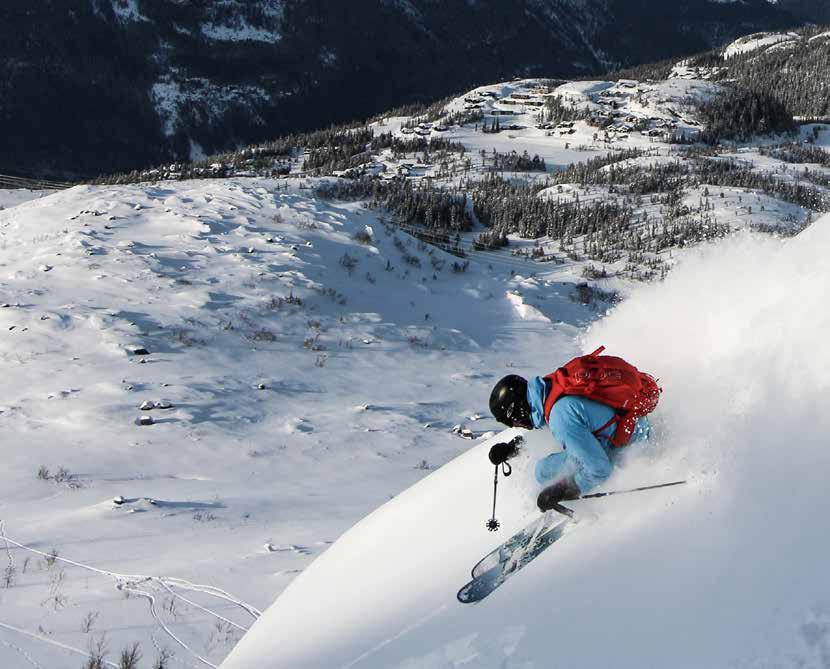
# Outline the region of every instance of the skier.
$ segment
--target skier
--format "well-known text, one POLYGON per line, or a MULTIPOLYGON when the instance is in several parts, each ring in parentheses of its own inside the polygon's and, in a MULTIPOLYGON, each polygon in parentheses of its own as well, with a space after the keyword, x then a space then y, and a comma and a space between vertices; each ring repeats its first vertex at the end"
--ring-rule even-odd
MULTIPOLYGON (((646 415, 655 409, 661 390, 655 380, 620 358, 600 355, 605 348, 601 347, 592 354, 576 358, 546 377, 536 376, 528 380, 516 375, 505 376, 494 386, 489 403, 491 412, 498 421, 508 426, 532 430, 548 424, 555 439, 562 445, 563 451, 548 455, 535 464, 535 477, 540 484, 548 484, 537 497, 537 504, 542 512, 552 509, 561 501, 576 499, 601 483, 611 475, 615 459, 615 449, 631 442, 648 438, 650 426, 646 415)), ((489 451, 489 461, 498 466, 517 454, 518 447, 512 442, 495 444, 489 451)))

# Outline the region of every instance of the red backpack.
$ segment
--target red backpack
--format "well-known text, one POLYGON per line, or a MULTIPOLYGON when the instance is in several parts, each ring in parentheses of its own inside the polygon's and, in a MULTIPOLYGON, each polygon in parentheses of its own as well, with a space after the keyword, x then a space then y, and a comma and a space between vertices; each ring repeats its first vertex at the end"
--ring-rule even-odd
POLYGON ((544 378, 551 381, 552 385, 544 406, 544 415, 547 422, 553 406, 560 397, 567 395, 581 396, 602 403, 616 410, 615 416, 593 434, 597 436, 612 424, 618 423, 611 442, 616 447, 626 446, 636 426, 637 419, 651 413, 656 407, 662 390, 654 378, 618 357, 600 355, 606 348, 601 347, 589 355, 578 357, 544 378))

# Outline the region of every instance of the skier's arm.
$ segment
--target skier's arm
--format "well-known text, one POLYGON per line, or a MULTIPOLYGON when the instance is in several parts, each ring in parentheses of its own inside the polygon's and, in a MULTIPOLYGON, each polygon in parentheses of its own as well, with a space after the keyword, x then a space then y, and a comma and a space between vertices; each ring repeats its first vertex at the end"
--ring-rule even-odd
POLYGON ((579 397, 562 397, 554 406, 550 416, 550 428, 555 438, 563 445, 569 458, 573 461, 576 470, 574 478, 582 494, 597 486, 610 476, 612 469, 612 464, 606 451, 598 440, 592 433, 584 403, 579 397))

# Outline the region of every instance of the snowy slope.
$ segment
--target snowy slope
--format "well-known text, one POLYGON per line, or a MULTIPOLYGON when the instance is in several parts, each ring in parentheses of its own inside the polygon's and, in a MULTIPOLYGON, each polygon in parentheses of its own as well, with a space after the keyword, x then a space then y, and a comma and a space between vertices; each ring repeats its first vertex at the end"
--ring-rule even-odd
POLYGON ((396 231, 359 205, 321 201, 301 182, 243 179, 168 183, 126 187, 77 187, 0 210, 0 453, 0 518, 10 539, 47 555, 0 543, 0 667, 80 667, 86 647, 106 634, 110 662, 121 649, 138 642, 148 665, 161 648, 175 652, 174 667, 218 665, 257 616, 317 556, 360 517, 469 448, 474 443, 451 430, 458 424, 478 438, 497 426, 486 414, 487 389, 508 366, 531 371, 542 345, 556 358, 575 353, 574 335, 602 311, 571 299, 578 272, 571 266, 534 264, 505 254, 481 254, 462 273, 451 270, 455 258, 396 231), (229 597, 205 589, 151 576, 174 577, 223 589, 229 597))
MULTIPOLYGON (((492 470, 485 460, 489 442, 481 444, 389 502, 355 526, 288 587, 223 664, 223 669, 331 668, 552 667, 824 667, 830 646, 830 582, 824 576, 828 539, 826 476, 830 462, 826 441, 830 420, 824 410, 828 389, 826 335, 830 322, 826 301, 830 278, 825 258, 830 246, 830 216, 788 241, 743 234, 689 255, 663 284, 642 289, 587 334, 584 349, 603 342, 659 376, 666 391, 657 418, 657 440, 643 451, 629 453, 629 465, 614 475, 608 487, 652 483, 682 475, 690 478, 688 487, 579 504, 581 511, 598 513, 598 520, 564 539, 480 605, 463 606, 454 599, 476 559, 532 516, 535 487, 528 479, 529 457, 519 460, 517 476, 501 486, 499 517, 505 523, 499 538, 485 531, 492 470)), ((531 438, 532 455, 545 451, 548 437, 540 432, 531 438)))
POLYGON ((790 33, 760 33, 740 38, 727 46, 722 53, 725 60, 737 55, 743 54, 763 49, 768 49, 776 45, 780 45, 784 43, 801 41, 803 38, 796 33, 788 32, 790 33))
POLYGON ((35 191, 27 189, 0 189, 0 210, 6 209, 28 201, 41 198, 53 193, 53 191, 35 191))

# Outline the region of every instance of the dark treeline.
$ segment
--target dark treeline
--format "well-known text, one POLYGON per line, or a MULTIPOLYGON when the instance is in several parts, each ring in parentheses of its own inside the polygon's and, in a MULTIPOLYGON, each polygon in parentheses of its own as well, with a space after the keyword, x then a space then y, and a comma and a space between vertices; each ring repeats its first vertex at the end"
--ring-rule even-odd
POLYGON ((564 121, 569 122, 580 120, 588 117, 589 113, 586 109, 584 105, 579 106, 574 102, 567 104, 558 96, 551 96, 546 99, 544 108, 539 112, 539 124, 557 124, 564 121))
POLYGON ((799 181, 783 179, 767 173, 755 171, 747 164, 731 159, 696 159, 693 168, 693 177, 697 185, 708 185, 758 190, 778 199, 815 211, 830 211, 830 202, 821 189, 799 181))
POLYGON ((503 172, 546 172, 547 169, 545 160, 536 155, 531 158, 527 151, 519 155, 515 150, 508 153, 504 153, 494 152, 492 156, 492 170, 503 172))
POLYGON ((461 190, 450 190, 433 187, 427 180, 416 182, 403 178, 384 180, 365 177, 356 179, 340 180, 321 184, 316 191, 319 196, 329 199, 352 200, 368 200, 370 206, 383 208, 396 215, 399 222, 407 226, 422 226, 427 229, 453 233, 469 230, 472 224, 467 209, 467 194, 461 190))
POLYGON ((473 245, 474 250, 493 250, 508 246, 509 242, 506 234, 493 230, 480 233, 474 242, 473 245))
POLYGON ((303 171, 315 174, 323 175, 360 166, 373 160, 373 153, 386 149, 391 149, 395 157, 402 157, 419 151, 424 154, 423 162, 432 162, 436 159, 429 154, 440 156, 449 153, 465 153, 466 149, 462 144, 441 138, 431 138, 419 137, 402 139, 395 137, 390 133, 385 133, 375 136, 372 130, 367 127, 358 130, 348 131, 337 136, 338 142, 334 144, 321 146, 317 148, 311 147, 303 162, 303 171))
POLYGON ((704 123, 704 130, 700 136, 701 140, 710 144, 716 144, 724 140, 746 141, 757 135, 792 132, 796 129, 792 113, 782 101, 767 91, 746 88, 739 86, 730 86, 723 92, 702 103, 698 107, 704 123))
POLYGON ((361 128, 350 131, 333 133, 329 143, 305 145, 308 151, 303 163, 303 170, 309 172, 316 172, 329 173, 336 170, 348 169, 368 160, 367 147, 375 135, 370 128, 361 128), (363 161, 359 158, 364 155, 363 161))
POLYGON ((391 149, 394 157, 403 156, 417 152, 436 153, 458 153, 463 154, 467 151, 463 144, 438 137, 429 139, 424 137, 404 138, 395 137, 390 133, 383 133, 372 138, 369 148, 375 151, 391 149))
MULTIPOLYGON (((478 220, 490 228, 490 239, 506 239, 507 234, 514 233, 526 238, 548 237, 559 242, 568 256, 577 260, 585 257, 601 262, 615 262, 625 253, 658 252, 671 247, 681 246, 729 234, 729 227, 715 222, 710 214, 693 210, 680 204, 682 193, 680 182, 676 180, 666 183, 667 191, 654 201, 662 207, 660 216, 651 218, 635 211, 640 198, 621 196, 608 200, 566 203, 538 196, 542 185, 516 184, 494 177, 474 184, 468 188, 478 220), (582 238, 581 253, 576 246, 576 238, 582 238)), ((668 175, 676 173, 676 166, 670 165, 652 168, 668 175)))
POLYGON ((606 183, 602 168, 627 160, 650 154, 639 149, 626 149, 621 151, 598 156, 583 162, 569 165, 566 169, 553 173, 550 177, 550 182, 554 184, 578 184, 582 186, 601 183, 606 183))
POLYGON ((632 219, 632 209, 615 201, 570 204, 564 205, 560 202, 538 196, 544 186, 512 182, 498 177, 493 177, 470 185, 469 192, 473 202, 474 211, 479 221, 498 235, 514 233, 526 238, 536 238, 547 236, 553 239, 567 239, 589 233, 601 227, 612 229, 627 229, 632 219))
POLYGON ((824 166, 830 166, 830 153, 816 146, 792 143, 770 147, 760 147, 759 152, 763 155, 769 156, 788 163, 799 164, 818 164, 824 166))
POLYGON ((402 139, 395 137, 390 133, 385 133, 375 136, 371 129, 365 128, 360 130, 350 131, 338 135, 338 143, 319 147, 308 152, 303 163, 303 171, 315 174, 324 175, 357 167, 373 161, 374 157, 373 153, 390 148, 397 159, 418 152, 423 152, 423 162, 430 163, 435 162, 448 153, 457 153, 464 154, 466 150, 462 144, 441 138, 431 138, 419 137, 402 139))
POLYGON ((675 58, 661 60, 657 62, 642 64, 611 72, 604 76, 611 81, 618 81, 624 79, 628 79, 640 81, 657 81, 667 79, 677 61, 675 58))
POLYGON ((375 122, 383 122, 387 119, 393 117, 416 117, 420 120, 433 121, 441 117, 445 112, 445 107, 457 96, 449 96, 427 104, 417 103, 402 105, 388 110, 369 119, 368 123, 375 122))

